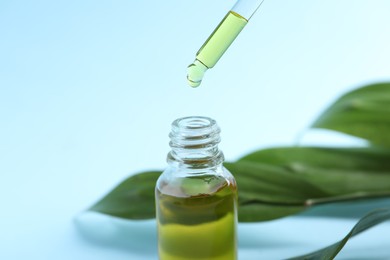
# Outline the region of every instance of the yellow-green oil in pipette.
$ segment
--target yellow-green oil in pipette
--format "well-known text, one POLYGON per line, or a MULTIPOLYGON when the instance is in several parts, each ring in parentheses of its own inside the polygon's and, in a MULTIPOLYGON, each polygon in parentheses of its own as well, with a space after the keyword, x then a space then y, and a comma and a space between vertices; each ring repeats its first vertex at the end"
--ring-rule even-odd
POLYGON ((197 53, 195 61, 190 65, 188 66, 187 77, 188 84, 192 87, 198 87, 201 83, 205 72, 216 64, 221 57, 238 35, 248 22, 249 21, 237 13, 230 11, 228 13, 202 46, 197 53))

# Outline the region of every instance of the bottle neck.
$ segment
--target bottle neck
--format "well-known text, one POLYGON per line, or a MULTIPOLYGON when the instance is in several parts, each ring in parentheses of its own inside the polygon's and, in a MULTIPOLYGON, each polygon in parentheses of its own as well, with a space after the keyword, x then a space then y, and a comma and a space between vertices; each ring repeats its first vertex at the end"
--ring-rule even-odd
POLYGON ((172 129, 170 135, 170 147, 172 148, 168 155, 167 160, 170 165, 180 167, 191 169, 200 169, 221 167, 224 159, 223 153, 219 150, 218 145, 220 141, 220 129, 213 119, 205 117, 186 117, 175 120, 172 124, 172 129))

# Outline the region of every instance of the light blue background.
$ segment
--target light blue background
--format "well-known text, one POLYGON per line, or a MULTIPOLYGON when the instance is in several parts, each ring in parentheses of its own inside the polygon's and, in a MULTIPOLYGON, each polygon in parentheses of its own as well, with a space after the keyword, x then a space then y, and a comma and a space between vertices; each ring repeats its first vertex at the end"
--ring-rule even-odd
MULTIPOLYGON (((109 243, 96 243, 79 235, 72 221, 75 217, 128 175, 144 170, 164 168, 171 122, 180 116, 203 115, 215 118, 222 129, 222 148, 228 161, 234 160, 255 149, 295 143, 297 137, 331 101, 346 91, 365 84, 390 79, 390 1, 384 0, 301 0, 297 1, 265 0, 262 6, 217 65, 207 73, 201 88, 193 89, 186 86, 186 68, 203 42, 233 4, 232 0, 98 1, 21 1, 1 0, 0 6, 0 259, 146 259, 155 257, 153 221, 134 224, 146 227, 146 249, 124 249, 109 243)), ((310 251, 339 239, 351 228, 355 220, 285 218, 272 222, 240 226, 240 259, 277 259, 310 251), (320 237, 313 228, 322 228, 320 237), (251 230, 258 230, 256 238, 251 230)), ((350 142, 340 137, 311 133, 302 138, 304 143, 350 142)), ((355 250, 363 244, 358 237, 344 252, 344 259, 355 259, 368 249, 355 250)), ((389 232, 389 223, 364 235, 365 242, 389 232)), ((120 226, 116 220, 100 218, 98 231, 120 226)), ((377 238, 367 247, 380 255, 383 243, 377 238)))

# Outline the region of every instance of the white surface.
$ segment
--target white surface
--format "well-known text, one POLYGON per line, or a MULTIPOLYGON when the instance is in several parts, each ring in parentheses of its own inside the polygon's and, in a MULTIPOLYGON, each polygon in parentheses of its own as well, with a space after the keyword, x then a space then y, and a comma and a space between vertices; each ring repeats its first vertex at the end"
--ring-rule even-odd
MULTIPOLYGON (((112 246, 102 246, 83 239, 76 230, 72 221, 77 214, 89 206, 128 175, 140 171, 165 167, 165 156, 169 149, 167 135, 172 121, 180 116, 203 115, 215 118, 222 129, 222 148, 228 161, 233 160, 253 150, 271 146, 292 144, 296 138, 329 103, 342 93, 363 84, 389 79, 390 43, 390 2, 386 0, 298 1, 266 0, 247 26, 215 68, 209 71, 200 89, 189 89, 185 81, 186 66, 191 63, 197 50, 235 1, 218 0, 118 1, 20 1, 2 0, 0 4, 0 155, 0 259, 135 259, 139 252, 131 247, 125 250, 112 246)), ((308 231, 293 232, 303 222, 292 220, 257 225, 268 230, 259 242, 272 239, 273 230, 283 231, 284 240, 262 252, 249 248, 240 249, 241 259, 250 259, 247 253, 260 254, 268 259, 294 255, 289 242, 298 240, 302 252, 340 238, 354 223, 324 219, 314 225, 324 231, 341 230, 314 244, 315 235, 308 231)), ((371 242, 371 253, 379 253, 380 242, 371 242)), ((350 250, 344 259, 354 258, 362 251, 350 250)), ((370 240, 377 237, 374 233, 361 238, 370 240)), ((381 232, 379 241, 386 241, 385 236, 381 232)), ((319 136, 313 141, 324 142, 319 136)))

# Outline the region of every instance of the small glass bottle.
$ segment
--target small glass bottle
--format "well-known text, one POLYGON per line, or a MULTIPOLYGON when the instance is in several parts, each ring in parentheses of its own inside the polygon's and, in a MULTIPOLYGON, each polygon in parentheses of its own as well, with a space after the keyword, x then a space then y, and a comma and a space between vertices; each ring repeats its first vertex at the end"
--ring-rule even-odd
POLYGON ((237 189, 235 180, 232 174, 222 166, 224 158, 223 154, 218 148, 220 130, 215 120, 205 117, 186 117, 175 120, 172 124, 172 130, 170 134, 170 145, 172 149, 168 155, 167 160, 169 166, 158 179, 155 190, 156 202, 156 215, 158 227, 158 251, 160 260, 233 260, 237 259, 236 227, 237 223, 237 189))

